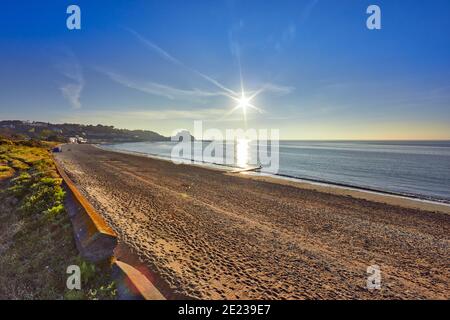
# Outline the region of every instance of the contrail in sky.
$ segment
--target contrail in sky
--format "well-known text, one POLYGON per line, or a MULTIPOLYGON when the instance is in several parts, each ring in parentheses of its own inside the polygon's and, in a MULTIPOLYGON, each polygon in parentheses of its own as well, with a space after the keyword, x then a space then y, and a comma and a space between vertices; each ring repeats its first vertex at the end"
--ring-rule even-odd
MULTIPOLYGON (((234 52, 233 53, 237 59, 239 69, 240 83, 240 92, 238 93, 226 87, 216 80, 205 74, 185 64, 154 43, 150 41, 134 30, 129 28, 124 29, 129 32, 148 48, 158 54, 164 59, 197 75, 211 83, 222 90, 214 95, 221 94, 237 102, 237 105, 225 115, 233 113, 236 109, 243 109, 244 121, 246 121, 246 111, 248 107, 262 113, 263 111, 251 103, 251 100, 264 91, 268 91, 268 90, 280 92, 285 91, 289 92, 292 88, 284 88, 271 84, 267 84, 258 90, 251 92, 245 92, 244 85, 239 45, 233 43, 234 52)), ((139 89, 148 92, 162 94, 172 98, 174 95, 178 95, 181 93, 199 95, 199 91, 176 90, 176 89, 165 86, 150 84, 152 86, 147 86, 144 88, 140 86, 139 89)), ((131 87, 137 87, 133 84, 127 84, 131 87)))
POLYGON ((129 32, 135 36, 135 37, 149 48, 157 53, 162 57, 170 62, 180 66, 198 75, 219 88, 236 97, 238 94, 232 90, 226 87, 220 83, 216 80, 206 75, 201 72, 186 65, 155 44, 144 37, 134 30, 129 28, 124 28, 129 32))

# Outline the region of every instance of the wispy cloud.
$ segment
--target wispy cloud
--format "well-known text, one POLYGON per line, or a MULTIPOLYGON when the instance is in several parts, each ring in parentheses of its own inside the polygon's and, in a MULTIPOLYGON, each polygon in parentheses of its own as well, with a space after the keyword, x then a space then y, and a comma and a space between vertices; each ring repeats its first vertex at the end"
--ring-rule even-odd
POLYGON ((75 109, 80 109, 82 106, 80 99, 85 83, 82 68, 77 59, 75 55, 70 50, 66 50, 64 62, 58 64, 57 68, 70 82, 63 84, 60 88, 61 92, 65 99, 67 99, 71 106, 75 109))
POLYGON ((74 109, 80 109, 82 106, 80 101, 81 93, 83 89, 83 84, 81 83, 70 83, 72 84, 67 84, 62 86, 60 89, 63 95, 69 102, 74 109))
POLYGON ((181 89, 166 85, 153 82, 145 82, 132 80, 124 76, 114 72, 101 69, 97 68, 98 71, 108 76, 112 80, 118 83, 127 87, 151 94, 165 97, 170 99, 185 98, 197 98, 208 97, 221 96, 225 94, 222 92, 213 92, 197 89, 189 90, 185 89, 181 89))
POLYGON ((310 0, 310 1, 302 12, 300 18, 300 22, 303 23, 307 21, 313 10, 316 6, 318 4, 319 0, 310 0))
POLYGON ((243 20, 239 20, 239 22, 232 25, 228 33, 229 42, 231 54, 237 59, 240 60, 241 50, 240 46, 237 40, 236 39, 236 34, 243 29, 244 25, 244 21, 243 20))
POLYGON ((310 0, 305 6, 298 17, 292 21, 281 31, 276 34, 271 34, 267 39, 268 45, 274 48, 277 52, 281 53, 296 39, 298 26, 304 24, 308 20, 314 9, 319 2, 319 0, 310 0))
POLYGON ((284 86, 271 83, 267 83, 267 84, 263 86, 265 92, 270 92, 282 95, 291 93, 292 92, 296 89, 295 88, 290 86, 284 86))
MULTIPOLYGON (((114 81, 126 87, 150 94, 165 97, 169 99, 203 98, 210 97, 227 96, 223 91, 208 91, 197 89, 190 90, 178 88, 153 82, 145 82, 133 80, 118 73, 99 68, 95 68, 100 72, 104 74, 114 81)), ((288 94, 295 89, 291 87, 268 83, 262 87, 261 91, 270 92, 281 95, 288 94)), ((249 92, 250 96, 253 92, 249 92)))
POLYGON ((282 40, 286 42, 289 42, 295 39, 296 33, 296 26, 294 23, 290 23, 289 25, 284 31, 282 35, 282 40))
POLYGON ((218 81, 201 72, 186 65, 182 62, 171 55, 160 47, 154 43, 145 38, 133 29, 127 28, 125 29, 132 34, 141 42, 148 48, 152 50, 162 57, 168 61, 180 66, 194 73, 223 90, 229 94, 236 95, 236 92, 228 88, 223 85, 218 81))
POLYGON ((282 50, 286 47, 295 39, 297 27, 296 27, 295 23, 291 22, 283 31, 281 35, 280 40, 275 42, 275 50, 279 52, 284 51, 282 50))
POLYGON ((130 28, 125 28, 125 29, 138 39, 143 44, 150 49, 154 51, 162 57, 168 61, 173 63, 184 67, 184 64, 180 61, 172 56, 167 52, 155 44, 144 37, 136 31, 130 28))
MULTIPOLYGON (((129 28, 124 28, 130 33, 140 42, 149 49, 171 63, 183 68, 201 77, 217 87, 220 90, 214 91, 195 89, 182 89, 169 85, 139 80, 135 80, 113 71, 100 68, 95 68, 100 72, 104 74, 114 81, 124 86, 150 94, 165 97, 169 99, 176 99, 199 98, 224 96, 237 101, 241 95, 241 90, 243 90, 242 76, 242 72, 239 59, 239 67, 241 82, 241 89, 238 93, 233 90, 226 87, 216 80, 185 64, 154 43, 150 41, 134 30, 129 28)), ((289 94, 293 89, 292 87, 282 86, 270 83, 266 83, 262 88, 253 92, 247 91, 248 95, 253 97, 263 92, 272 92, 278 94, 289 94)), ((232 47, 233 54, 239 57, 239 47, 237 43, 233 43, 232 34, 230 34, 230 43, 232 47)), ((242 21, 239 26, 242 27, 242 21)))

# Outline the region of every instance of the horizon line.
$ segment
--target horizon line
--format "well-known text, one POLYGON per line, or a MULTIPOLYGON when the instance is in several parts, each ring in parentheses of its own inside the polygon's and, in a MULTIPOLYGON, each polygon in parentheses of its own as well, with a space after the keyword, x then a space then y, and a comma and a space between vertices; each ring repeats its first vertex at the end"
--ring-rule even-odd
MULTIPOLYGON (((429 139, 417 138, 405 139, 391 138, 385 139, 373 138, 368 139, 358 138, 353 139, 341 138, 332 138, 316 139, 294 138, 279 139, 279 141, 315 141, 346 142, 346 141, 353 142, 363 141, 372 142, 406 142, 410 141, 423 142, 446 142, 450 141, 450 137, 446 138, 429 139)), ((160 135, 164 137, 171 137, 170 135, 166 136, 152 129, 133 129, 122 127, 117 127, 113 125, 103 124, 99 123, 95 124, 86 124, 70 122, 54 123, 48 121, 23 119, 0 119, 0 122, 5 121, 17 121, 35 123, 45 123, 55 125, 61 125, 68 124, 84 126, 97 126, 99 125, 107 127, 112 127, 118 130, 141 131, 150 131, 160 135)), ((213 140, 203 139, 197 141, 215 141, 213 140)), ((192 135, 192 134, 188 129, 187 131, 192 135)))

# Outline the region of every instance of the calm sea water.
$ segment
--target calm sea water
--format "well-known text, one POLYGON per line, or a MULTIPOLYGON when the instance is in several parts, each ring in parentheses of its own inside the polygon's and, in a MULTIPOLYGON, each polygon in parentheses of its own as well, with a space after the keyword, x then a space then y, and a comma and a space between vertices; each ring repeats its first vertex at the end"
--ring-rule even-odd
MULTIPOLYGON (((450 141, 410 141, 406 142, 384 141, 280 141, 279 146, 279 166, 278 175, 321 182, 337 184, 418 197, 428 199, 450 202, 450 141)), ((139 153, 167 158, 171 156, 172 149, 176 143, 168 142, 147 142, 143 143, 129 143, 105 145, 108 149, 139 153)), ((231 166, 246 167, 255 162, 250 151, 257 147, 251 143, 247 145, 234 145, 235 154, 231 166)), ((204 158, 205 163, 216 162, 214 159, 204 158)), ((203 149, 208 145, 204 143, 203 149)))

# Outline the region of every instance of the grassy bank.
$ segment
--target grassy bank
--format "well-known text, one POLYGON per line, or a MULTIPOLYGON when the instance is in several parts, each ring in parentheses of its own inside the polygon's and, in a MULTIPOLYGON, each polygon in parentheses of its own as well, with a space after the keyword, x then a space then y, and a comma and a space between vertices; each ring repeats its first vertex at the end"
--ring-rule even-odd
POLYGON ((70 220, 64 206, 65 193, 61 186, 62 181, 57 173, 49 149, 54 145, 50 143, 23 141, 11 141, 2 139, 0 143, 0 299, 108 299, 115 298, 114 284, 110 279, 110 268, 107 261, 102 265, 94 265, 85 261, 80 257, 75 244, 70 220), (67 290, 66 285, 67 276, 66 271, 69 265, 78 265, 81 269, 82 290, 67 290))

